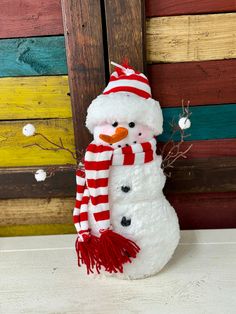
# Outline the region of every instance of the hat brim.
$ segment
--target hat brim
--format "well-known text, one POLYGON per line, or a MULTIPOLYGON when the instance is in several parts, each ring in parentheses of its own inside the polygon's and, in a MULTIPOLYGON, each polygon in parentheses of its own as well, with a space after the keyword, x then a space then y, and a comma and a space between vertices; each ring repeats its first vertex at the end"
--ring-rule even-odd
POLYGON ((145 99, 132 94, 122 92, 118 93, 113 93, 106 95, 100 95, 95 99, 92 102, 88 108, 87 112, 86 125, 90 132, 93 133, 95 126, 106 124, 111 124, 116 121, 121 122, 127 122, 125 123, 134 122, 139 123, 149 127, 153 130, 155 135, 160 135, 163 131, 163 117, 159 102, 151 98, 145 99))

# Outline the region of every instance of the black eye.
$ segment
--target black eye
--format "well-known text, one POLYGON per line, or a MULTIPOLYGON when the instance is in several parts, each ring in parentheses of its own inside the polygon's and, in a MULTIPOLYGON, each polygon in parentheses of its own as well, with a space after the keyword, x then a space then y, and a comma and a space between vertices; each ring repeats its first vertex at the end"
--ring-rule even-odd
POLYGON ((135 123, 134 122, 130 122, 129 125, 130 128, 134 128, 135 127, 135 123))
POLYGON ((118 122, 114 122, 112 125, 113 127, 117 127, 118 126, 118 122))

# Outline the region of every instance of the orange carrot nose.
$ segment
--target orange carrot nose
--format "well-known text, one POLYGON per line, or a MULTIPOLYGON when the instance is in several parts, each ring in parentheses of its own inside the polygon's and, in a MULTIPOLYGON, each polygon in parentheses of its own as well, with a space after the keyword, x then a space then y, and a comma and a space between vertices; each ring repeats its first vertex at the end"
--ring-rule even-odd
POLYGON ((101 139, 107 143, 112 144, 113 144, 120 141, 126 137, 127 137, 128 133, 128 130, 126 128, 122 127, 117 127, 114 134, 110 136, 111 135, 100 134, 99 137, 101 139))

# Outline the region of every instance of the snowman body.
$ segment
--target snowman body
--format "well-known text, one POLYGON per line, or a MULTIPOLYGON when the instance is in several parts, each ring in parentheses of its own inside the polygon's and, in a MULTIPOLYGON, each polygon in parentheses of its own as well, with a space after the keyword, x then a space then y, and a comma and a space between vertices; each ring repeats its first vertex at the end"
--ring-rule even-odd
POLYGON ((86 120, 86 126, 93 135, 93 141, 87 150, 85 156, 85 175, 81 182, 86 182, 87 189, 83 190, 84 185, 78 189, 77 205, 74 210, 74 220, 78 235, 76 245, 79 263, 86 264, 88 274, 93 266, 93 271, 126 279, 135 279, 144 278, 158 273, 170 259, 179 241, 180 234, 178 221, 175 211, 166 199, 162 191, 165 184, 166 179, 161 167, 162 157, 156 155, 156 143, 154 138, 163 132, 163 116, 159 102, 152 99, 150 86, 147 78, 144 74, 135 71, 128 66, 117 65, 103 94, 94 99, 88 108, 86 120), (125 162, 125 156, 128 157, 129 162, 125 162), (81 199, 80 191, 84 191, 81 199), (96 180, 102 178, 102 183, 96 180))
MULTIPOLYGON (((136 258, 132 260, 132 263, 125 263, 123 274, 112 274, 115 276, 126 279, 135 279, 144 278, 155 274, 161 270, 171 257, 179 241, 179 226, 177 217, 175 211, 166 199, 162 191, 165 183, 165 176, 161 168, 161 156, 155 156, 154 160, 148 163, 142 165, 122 166, 112 166, 111 169, 109 183, 109 202, 111 209, 111 222, 114 231, 136 242, 141 249, 136 258)), ((93 215, 93 207, 90 202, 88 210, 89 214, 89 221, 92 231, 95 235, 99 234, 98 226, 95 222, 93 215)), ((109 274, 105 271, 104 274, 109 274)))

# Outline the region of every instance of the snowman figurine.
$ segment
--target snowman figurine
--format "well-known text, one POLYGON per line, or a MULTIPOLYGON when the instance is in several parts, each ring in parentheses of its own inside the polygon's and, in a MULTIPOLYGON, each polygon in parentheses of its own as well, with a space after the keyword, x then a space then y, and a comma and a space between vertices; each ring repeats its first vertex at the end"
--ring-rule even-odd
POLYGON ((145 75, 133 70, 129 65, 116 65, 115 70, 111 75, 109 83, 101 95, 91 102, 87 112, 86 126, 93 135, 94 139, 87 148, 84 160, 84 168, 77 170, 76 178, 77 184, 76 203, 73 214, 74 222, 78 235, 76 242, 76 248, 79 266, 85 265, 88 273, 110 274, 125 279, 136 279, 151 276, 159 272, 171 258, 179 241, 180 235, 178 220, 174 209, 169 203, 162 192, 166 179, 161 167, 162 157, 156 154, 156 136, 163 132, 163 117, 159 102, 152 99, 149 81, 145 75))

